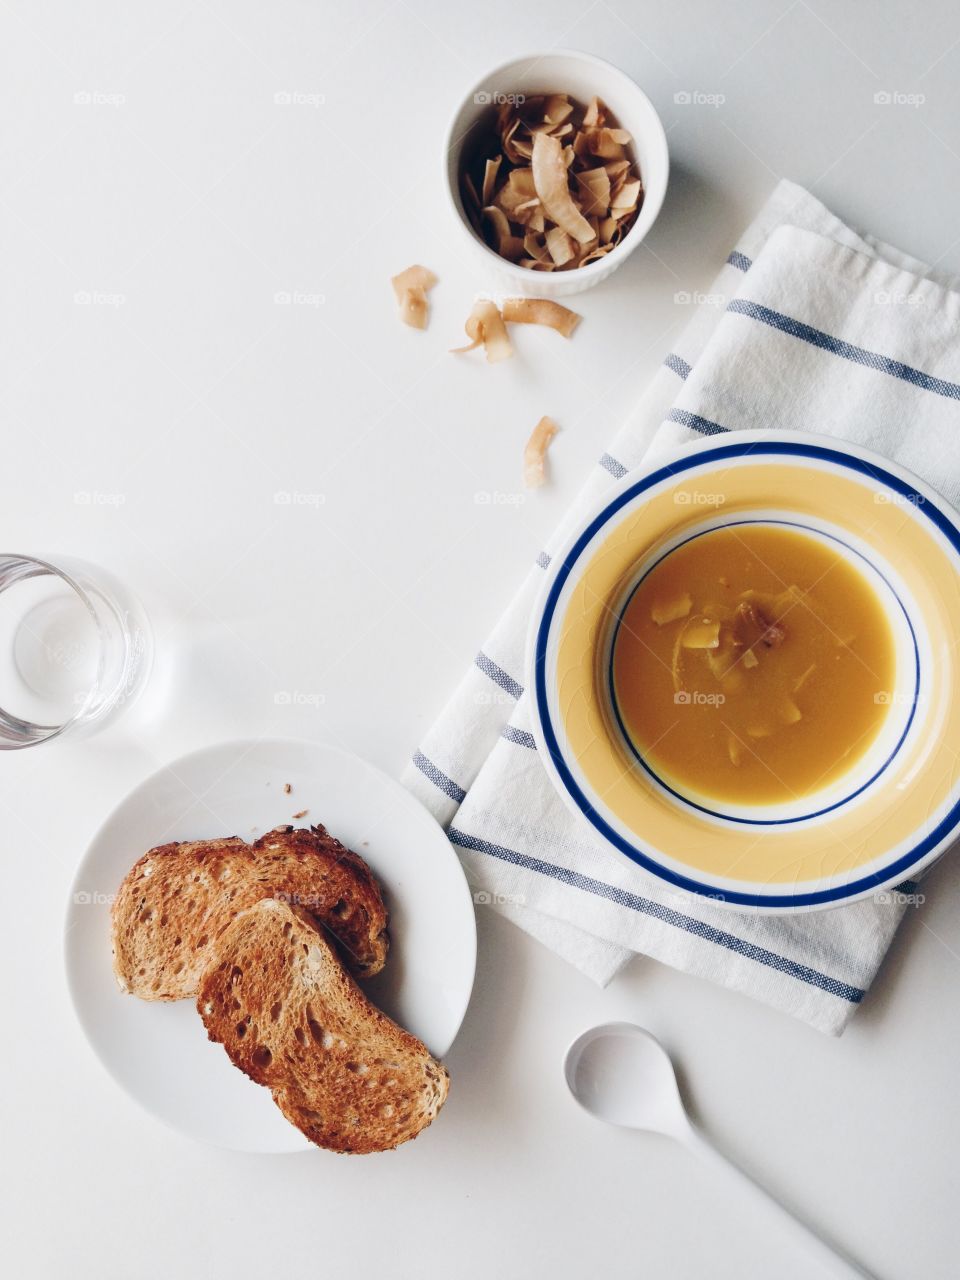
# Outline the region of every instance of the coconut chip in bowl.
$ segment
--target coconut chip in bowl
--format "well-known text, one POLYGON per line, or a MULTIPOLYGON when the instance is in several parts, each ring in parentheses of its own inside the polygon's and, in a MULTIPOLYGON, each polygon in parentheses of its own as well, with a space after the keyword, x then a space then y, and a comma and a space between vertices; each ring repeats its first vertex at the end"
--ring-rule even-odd
POLYGON ((479 133, 480 140, 466 153, 460 178, 462 203, 475 232, 500 256, 531 271, 570 271, 605 256, 622 240, 636 220, 644 196, 640 171, 630 152, 631 134, 618 126, 596 96, 585 108, 568 95, 559 93, 506 101, 492 109, 488 127, 479 133))

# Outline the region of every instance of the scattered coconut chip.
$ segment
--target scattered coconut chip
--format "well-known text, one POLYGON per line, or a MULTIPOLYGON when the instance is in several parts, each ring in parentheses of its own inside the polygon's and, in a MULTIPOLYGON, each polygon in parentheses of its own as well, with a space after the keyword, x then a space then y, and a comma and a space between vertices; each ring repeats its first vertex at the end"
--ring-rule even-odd
POLYGON ((428 269, 419 265, 414 265, 395 276, 391 280, 397 301, 401 301, 405 291, 411 288, 420 288, 426 292, 436 285, 438 279, 436 275, 428 269))
MULTIPOLYGON (((582 317, 567 307, 548 299, 522 298, 506 298, 501 309, 504 321, 509 323, 534 324, 552 328, 566 338, 571 337, 582 317)), ((548 248, 551 233, 547 233, 548 248)))
POLYGON ((742 663, 745 669, 754 669, 759 665, 759 661, 753 649, 748 649, 743 653, 742 663))
POLYGON ((727 740, 728 753, 731 763, 735 766, 739 766, 741 762, 742 756, 741 745, 739 741, 732 733, 728 733, 727 740))
POLYGON ((423 330, 427 327, 429 312, 427 293, 438 281, 434 273, 419 265, 413 265, 390 279, 395 295, 400 306, 400 315, 402 322, 412 327, 423 330))
POLYGON ((485 348, 486 358, 489 363, 494 363, 512 356, 513 350, 502 318, 496 304, 489 300, 481 299, 476 302, 465 324, 465 330, 471 341, 469 345, 453 349, 453 353, 459 354, 471 351, 482 344, 485 348))
POLYGON ((524 449, 523 462, 523 473, 524 483, 527 488, 537 488, 545 483, 545 462, 547 450, 558 429, 555 423, 547 416, 543 416, 534 429, 524 449))
POLYGON ((405 290, 400 302, 400 317, 403 323, 420 330, 426 329, 428 320, 429 310, 426 294, 422 288, 415 287, 405 290))

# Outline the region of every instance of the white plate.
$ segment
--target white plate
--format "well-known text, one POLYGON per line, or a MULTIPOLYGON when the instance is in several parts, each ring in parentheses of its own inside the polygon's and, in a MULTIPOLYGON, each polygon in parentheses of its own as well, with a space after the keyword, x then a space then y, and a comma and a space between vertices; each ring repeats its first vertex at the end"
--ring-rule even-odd
POLYGON ((222 1146, 252 1152, 293 1152, 309 1145, 275 1108, 269 1093, 233 1067, 222 1047, 209 1041, 193 1001, 145 1002, 119 991, 111 967, 109 904, 127 870, 147 849, 170 841, 236 835, 251 840, 307 809, 298 825, 319 822, 368 861, 381 884, 390 914, 391 945, 385 970, 363 986, 374 1002, 421 1039, 437 1057, 449 1051, 465 1013, 473 984, 476 952, 475 916, 471 895, 457 857, 436 821, 396 782, 356 757, 317 743, 269 740, 221 744, 184 756, 145 780, 115 809, 94 838, 80 866, 73 888, 66 924, 65 954, 69 987, 82 1026, 92 1046, 114 1079, 147 1110, 186 1135, 222 1146))

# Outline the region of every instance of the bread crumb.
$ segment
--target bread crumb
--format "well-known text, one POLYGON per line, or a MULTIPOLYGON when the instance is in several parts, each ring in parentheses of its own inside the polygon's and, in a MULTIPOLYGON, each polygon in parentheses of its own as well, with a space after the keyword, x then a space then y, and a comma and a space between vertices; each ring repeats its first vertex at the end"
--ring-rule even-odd
POLYGON ((285 794, 290 794, 292 790, 292 786, 289 782, 285 782, 283 789, 285 794))
POLYGON ((308 809, 304 809, 297 812, 292 815, 295 820, 301 819, 306 816, 309 811, 308 809))

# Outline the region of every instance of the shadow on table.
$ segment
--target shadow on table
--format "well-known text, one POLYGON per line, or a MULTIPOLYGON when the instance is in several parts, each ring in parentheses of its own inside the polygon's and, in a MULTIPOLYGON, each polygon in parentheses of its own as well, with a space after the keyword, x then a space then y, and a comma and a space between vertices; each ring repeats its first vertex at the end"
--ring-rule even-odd
POLYGON ((960 945, 955 944, 954 926, 945 924, 942 929, 938 921, 949 921, 955 917, 955 906, 960 896, 960 848, 954 848, 919 883, 917 892, 923 894, 925 900, 916 906, 909 907, 875 979, 863 1002, 856 1019, 858 1028, 872 1029, 886 1017, 913 947, 924 930, 931 931, 946 951, 946 958, 960 962, 960 945), (936 918, 932 921, 926 918, 935 912, 936 918))
MULTIPOLYGON (((489 1115, 493 1109, 502 1114, 510 1100, 504 1096, 503 1081, 496 1067, 496 1060, 501 1057, 501 1047, 514 1043, 516 1029, 523 1017, 527 1001, 526 983, 529 952, 526 935, 492 909, 481 906, 477 911, 478 947, 476 978, 470 1004, 456 1042, 445 1060, 456 1083, 459 1104, 473 1112, 489 1115)), ((471 1119, 465 1116, 462 1123, 469 1124, 471 1119)))

